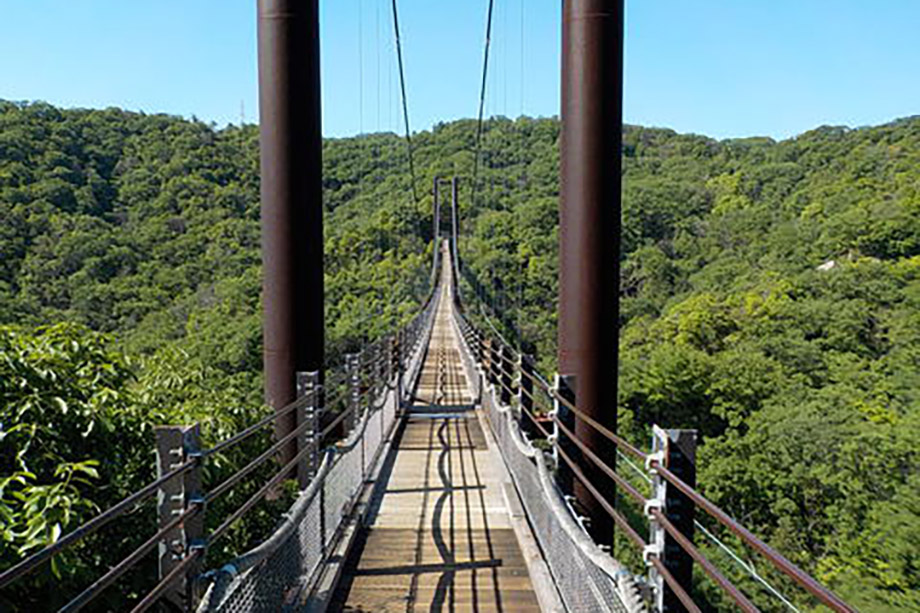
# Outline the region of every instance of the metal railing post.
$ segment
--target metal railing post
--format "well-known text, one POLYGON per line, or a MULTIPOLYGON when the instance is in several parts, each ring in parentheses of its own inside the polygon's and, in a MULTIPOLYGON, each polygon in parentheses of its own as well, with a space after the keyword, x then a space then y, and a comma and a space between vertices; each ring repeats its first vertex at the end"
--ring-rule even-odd
POLYGON ((394 345, 395 361, 396 370, 395 393, 396 411, 397 415, 401 414, 403 401, 403 384, 404 362, 404 354, 403 352, 405 333, 404 329, 400 329, 396 337, 394 345))
POLYGON ((319 453, 322 442, 319 437, 320 431, 320 422, 323 409, 323 388, 319 381, 319 372, 297 373, 298 392, 301 397, 309 395, 309 399, 304 404, 302 408, 298 410, 298 424, 308 423, 301 436, 300 444, 310 449, 298 465, 298 479, 301 489, 306 488, 316 475, 319 467, 319 453))
POLYGON ((490 354, 489 360, 490 362, 490 382, 496 386, 500 386, 501 358, 501 347, 499 342, 492 338, 489 346, 490 354))
MULTIPOLYGON (((575 421, 575 415, 565 404, 557 399, 554 399, 554 406, 555 418, 553 424, 553 452, 556 463, 556 482, 564 496, 574 496, 574 473, 565 458, 561 457, 560 449, 569 458, 574 462, 578 462, 577 447, 558 426, 557 421, 562 423, 570 431, 574 431, 575 421)), ((576 397, 575 377, 571 375, 555 374, 554 384, 557 395, 563 397, 574 405, 576 397)))
MULTIPOLYGON (((669 533, 655 519, 650 511, 657 508, 688 540, 693 541, 694 529, 695 505, 688 497, 661 477, 652 465, 653 460, 666 467, 691 487, 696 486, 696 474, 695 461, 697 434, 696 430, 666 430, 653 425, 652 451, 647 462, 651 469, 653 490, 652 498, 646 502, 645 512, 650 524, 649 541, 645 554, 647 564, 650 555, 656 555, 681 587, 692 596, 692 581, 693 559, 669 533)), ((654 567, 650 567, 649 574, 657 609, 663 613, 681 613, 686 610, 677 596, 654 567)))
POLYGON ((361 394, 362 389, 361 380, 361 365, 362 353, 353 353, 345 355, 345 361, 348 392, 348 401, 344 410, 347 412, 343 425, 346 435, 353 430, 357 421, 360 408, 361 394))
POLYGON ((512 375, 513 365, 510 348, 503 344, 498 349, 499 367, 498 372, 500 380, 500 402, 505 406, 509 406, 511 402, 512 394, 513 379, 512 375))
POLYGON ((483 365, 483 370, 487 384, 493 383, 492 370, 492 358, 493 354, 491 346, 492 346, 492 339, 487 337, 482 339, 483 365))
MULTIPOLYGON (((195 549, 204 547, 204 502, 201 490, 201 465, 197 460, 195 466, 184 474, 168 480, 158 489, 157 496, 158 527, 162 528, 186 511, 193 504, 201 505, 199 511, 189 517, 174 529, 166 533, 158 546, 158 563, 159 579, 163 579, 195 549)), ((196 424, 189 426, 164 426, 155 428, 157 465, 157 476, 161 477, 190 459, 200 458, 200 426, 196 424)), ((200 557, 197 562, 190 565, 185 577, 171 585, 164 595, 165 599, 181 610, 193 610, 197 603, 197 596, 193 581, 203 561, 200 557)))
POLYGON ((519 422, 522 431, 532 439, 536 429, 534 423, 536 417, 534 413, 533 382, 534 364, 533 355, 521 353, 519 360, 518 400, 521 413, 519 422))

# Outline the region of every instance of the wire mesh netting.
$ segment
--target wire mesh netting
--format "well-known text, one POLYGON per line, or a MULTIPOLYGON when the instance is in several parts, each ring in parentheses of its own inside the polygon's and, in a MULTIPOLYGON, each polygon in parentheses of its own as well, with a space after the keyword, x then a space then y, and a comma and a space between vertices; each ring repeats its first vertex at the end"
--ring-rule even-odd
POLYGON ((626 608, 618 595, 618 588, 613 578, 597 567, 567 534, 547 499, 545 489, 541 483, 535 462, 543 461, 542 452, 536 451, 534 459, 524 455, 511 438, 510 428, 514 427, 506 417, 494 411, 493 423, 502 424, 498 429, 499 444, 532 526, 554 579, 558 590, 568 610, 587 613, 626 612, 626 608))
MULTIPOLYGON (((578 543, 571 536, 573 517, 561 517, 558 509, 561 498, 557 492, 548 490, 547 479, 541 480, 540 472, 546 465, 539 468, 537 462, 545 462, 542 451, 531 447, 524 438, 511 407, 499 407, 492 394, 483 393, 483 404, 494 435, 522 502, 533 533, 540 547, 559 594, 567 610, 580 613, 628 612, 635 608, 625 604, 616 578, 596 564, 585 551, 585 542, 578 543), (569 531, 562 524, 563 520, 569 522, 569 531), (549 496, 556 496, 555 506, 549 496)), ((469 350, 461 352, 469 373, 475 372, 475 366, 469 350)))
POLYGON ((327 553, 332 547, 362 489, 365 479, 396 420, 396 398, 394 393, 388 393, 375 410, 366 410, 350 436, 333 450, 329 451, 315 480, 293 506, 274 538, 261 547, 270 549, 267 554, 254 550, 235 561, 238 567, 248 567, 237 574, 230 564, 222 570, 224 576, 230 576, 224 587, 217 580, 211 589, 219 590, 221 594, 206 598, 199 610, 226 613, 276 612, 295 601, 316 577, 327 553), (259 556, 259 561, 250 566, 246 561, 247 556, 259 556))

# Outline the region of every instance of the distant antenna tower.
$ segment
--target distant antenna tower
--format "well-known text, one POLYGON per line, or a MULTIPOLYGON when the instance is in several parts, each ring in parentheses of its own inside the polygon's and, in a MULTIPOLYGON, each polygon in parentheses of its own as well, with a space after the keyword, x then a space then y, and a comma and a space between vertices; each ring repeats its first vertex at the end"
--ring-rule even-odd
POLYGON ((241 99, 240 108, 240 125, 241 127, 245 125, 245 107, 244 100, 241 99))

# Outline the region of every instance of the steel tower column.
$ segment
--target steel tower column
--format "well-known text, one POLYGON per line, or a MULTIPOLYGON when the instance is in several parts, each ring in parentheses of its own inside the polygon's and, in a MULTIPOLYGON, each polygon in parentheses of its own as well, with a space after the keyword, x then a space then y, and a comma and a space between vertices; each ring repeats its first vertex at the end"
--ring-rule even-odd
POLYGON ((458 248, 458 240, 459 230, 458 226, 459 220, 459 177, 453 176, 451 181, 452 195, 451 205, 452 227, 452 250, 454 274, 454 288, 459 296, 459 282, 460 266, 458 248))
MULTIPOLYGON (((616 430, 617 392, 615 381, 617 371, 619 259, 621 196, 620 154, 622 137, 623 0, 565 0, 563 4, 562 47, 560 265, 560 291, 558 337, 558 362, 562 381, 567 383, 581 411, 612 430, 616 430)), ((587 489, 574 480, 575 497, 591 519, 592 533, 600 543, 612 542, 613 522, 587 489)), ((613 445, 582 419, 575 419, 576 437, 612 466, 616 455, 613 445)), ((613 483, 587 462, 581 463, 586 475, 614 500, 613 483)))
MULTIPOLYGON (((322 151, 321 128, 318 0, 258 0, 258 46, 261 168, 261 209, 263 270, 265 395, 267 403, 277 411, 296 398, 295 372, 322 372, 324 357, 324 309, 321 159, 322 151)), ((296 414, 292 412, 275 422, 275 435, 280 438, 296 428, 296 414)), ((285 464, 294 457, 298 444, 293 441, 282 450, 280 461, 285 464)))

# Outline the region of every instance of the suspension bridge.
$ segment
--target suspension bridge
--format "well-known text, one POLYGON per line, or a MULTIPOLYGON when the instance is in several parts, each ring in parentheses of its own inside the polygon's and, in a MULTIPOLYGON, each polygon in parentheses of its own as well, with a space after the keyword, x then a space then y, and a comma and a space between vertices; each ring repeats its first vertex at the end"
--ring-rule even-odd
MULTIPOLYGON (((156 556, 159 578, 132 603, 134 613, 151 609, 207 612, 322 611, 628 612, 701 611, 698 582, 705 580, 741 611, 756 612, 751 588, 770 601, 770 610, 799 611, 787 590, 794 590, 833 611, 852 612, 852 607, 742 525, 700 493, 695 486, 695 432, 657 428, 649 449, 640 449, 616 433, 616 289, 609 280, 616 271, 620 176, 605 171, 618 162, 622 79, 622 0, 569 0, 564 9, 562 216, 560 299, 560 373, 551 379, 536 371, 533 358, 502 337, 474 293, 462 291, 458 236, 458 191, 453 181, 449 232, 443 232, 437 178, 429 296, 412 320, 362 347, 337 368, 323 369, 322 229, 317 1, 261 0, 259 9, 266 398, 274 412, 224 441, 203 448, 198 425, 162 427, 156 432, 158 478, 0 575, 0 589, 13 584, 145 502, 156 498, 158 521, 143 544, 121 561, 105 569, 60 611, 83 610, 145 559, 156 556), (207 555, 235 524, 291 480, 299 485, 291 506, 259 545, 216 567, 207 555), (204 471, 217 457, 257 440, 272 428, 275 438, 224 481, 205 487, 204 471), (216 500, 257 475, 260 487, 209 531, 205 519, 216 500), (745 591, 728 579, 726 568, 705 556, 700 545, 709 541, 729 551, 752 580, 745 591), (701 523, 701 517, 746 548, 740 556, 701 523), (781 590, 750 563, 751 554, 785 582, 781 590), (613 534, 621 535, 631 553, 623 558, 613 547, 613 534)), ((480 137, 492 6, 490 1, 479 115, 480 137)), ((407 143, 411 146, 404 78, 401 71, 407 143)), ((399 41, 396 1, 392 0, 394 31, 399 41)))

